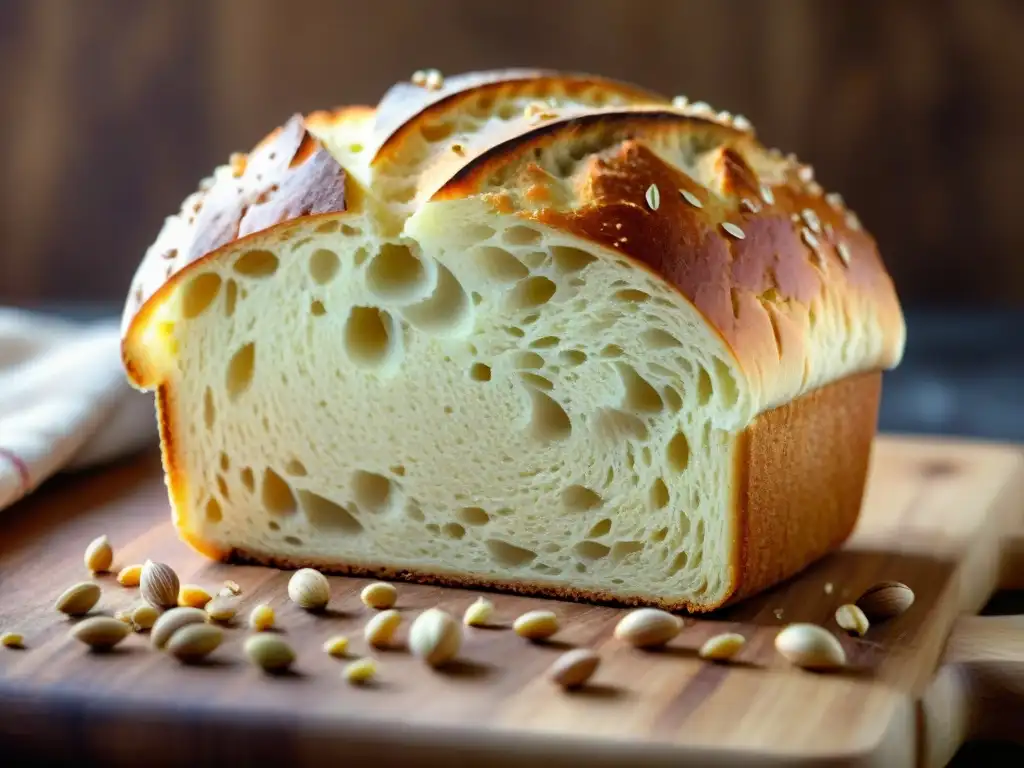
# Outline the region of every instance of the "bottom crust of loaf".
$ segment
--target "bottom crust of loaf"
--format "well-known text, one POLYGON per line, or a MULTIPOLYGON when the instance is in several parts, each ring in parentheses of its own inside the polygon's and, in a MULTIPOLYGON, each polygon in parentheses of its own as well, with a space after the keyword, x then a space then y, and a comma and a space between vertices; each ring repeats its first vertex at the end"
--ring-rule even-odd
POLYGON ((735 506, 737 539, 733 543, 732 586, 725 600, 716 605, 698 605, 656 597, 585 589, 540 581, 505 581, 476 575, 371 564, 351 564, 312 558, 292 559, 261 552, 236 549, 213 553, 200 542, 190 542, 200 550, 227 562, 256 564, 285 569, 313 567, 329 573, 621 606, 650 606, 672 611, 707 612, 758 593, 794 575, 843 544, 853 530, 859 514, 870 461, 881 390, 881 372, 871 372, 845 378, 759 416, 744 432, 736 453, 737 495, 735 506))

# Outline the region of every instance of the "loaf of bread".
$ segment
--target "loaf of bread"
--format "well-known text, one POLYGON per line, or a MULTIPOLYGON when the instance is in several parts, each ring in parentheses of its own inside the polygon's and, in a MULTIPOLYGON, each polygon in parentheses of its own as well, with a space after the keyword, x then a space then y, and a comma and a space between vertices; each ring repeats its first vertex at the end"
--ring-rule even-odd
POLYGON ((899 363, 906 337, 899 301, 872 239, 838 195, 824 194, 810 167, 759 144, 747 119, 598 77, 516 69, 442 79, 435 71, 394 86, 376 108, 352 107, 293 117, 253 149, 217 169, 165 224, 137 271, 123 316, 123 359, 134 386, 155 392, 167 481, 177 529, 185 540, 210 558, 702 612, 766 589, 842 544, 858 517, 876 422, 882 371, 899 363))

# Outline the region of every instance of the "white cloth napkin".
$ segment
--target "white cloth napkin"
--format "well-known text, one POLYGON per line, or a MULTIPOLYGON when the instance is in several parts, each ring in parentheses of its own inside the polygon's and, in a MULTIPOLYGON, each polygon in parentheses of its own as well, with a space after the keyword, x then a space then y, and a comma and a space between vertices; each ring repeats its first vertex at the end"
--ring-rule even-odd
POLYGON ((0 308, 0 509, 7 507, 59 472, 94 466, 134 452, 156 442, 157 435, 152 396, 130 389, 119 359, 120 332, 116 319, 90 323, 74 323, 39 314, 0 308))

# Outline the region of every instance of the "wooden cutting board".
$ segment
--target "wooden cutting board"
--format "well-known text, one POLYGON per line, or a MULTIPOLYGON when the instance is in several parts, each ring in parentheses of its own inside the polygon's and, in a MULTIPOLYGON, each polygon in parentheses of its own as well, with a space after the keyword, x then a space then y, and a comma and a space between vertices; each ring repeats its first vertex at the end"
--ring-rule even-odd
MULTIPOLYGON (((380 665, 379 683, 360 690, 343 682, 339 662, 320 650, 326 636, 349 632, 355 654, 366 652, 360 631, 371 613, 357 598, 365 580, 334 577, 331 609, 325 617, 307 614, 286 602, 287 574, 268 568, 213 565, 180 543, 172 530, 157 459, 147 455, 107 471, 59 481, 0 517, 0 630, 18 630, 26 636, 26 650, 0 649, 0 751, 105 765, 205 764, 224 760, 293 766, 343 762, 403 765, 630 765, 942 765, 965 738, 1012 724, 1024 697, 1024 624, 1020 617, 958 619, 978 611, 1001 581, 1024 577, 1024 464, 1020 450, 1004 446, 886 437, 876 443, 870 486, 859 528, 847 546, 785 585, 716 617, 693 619, 664 652, 646 652, 624 647, 611 636, 619 609, 493 594, 500 629, 467 629, 461 661, 445 672, 430 671, 401 649, 376 652, 380 665), (172 564, 183 580, 218 588, 227 577, 241 584, 247 607, 269 601, 299 658, 295 675, 267 678, 245 662, 240 646, 247 632, 238 625, 206 664, 188 668, 150 649, 146 636, 133 636, 112 654, 92 654, 67 637, 71 622, 52 610, 53 599, 68 585, 87 578, 81 558, 87 542, 105 532, 115 545, 115 567, 151 558, 172 564), (834 610, 880 580, 899 580, 913 587, 917 600, 906 615, 871 628, 865 639, 842 638, 852 664, 843 674, 815 674, 791 668, 774 652, 773 637, 788 621, 815 621, 842 635, 833 619, 834 610), (591 686, 568 694, 547 683, 542 673, 564 649, 581 645, 598 649, 604 658, 591 686), (530 644, 507 629, 517 614, 542 606, 556 611, 565 629, 549 644, 530 644), (711 633, 740 630, 749 642, 734 664, 720 665, 699 661, 694 651, 711 633), (995 712, 978 708, 996 694, 1003 696, 995 712)), ((480 592, 400 584, 399 606, 409 621, 420 608, 440 605, 459 615, 480 592)), ((98 610, 109 614, 138 597, 106 574, 98 610)))

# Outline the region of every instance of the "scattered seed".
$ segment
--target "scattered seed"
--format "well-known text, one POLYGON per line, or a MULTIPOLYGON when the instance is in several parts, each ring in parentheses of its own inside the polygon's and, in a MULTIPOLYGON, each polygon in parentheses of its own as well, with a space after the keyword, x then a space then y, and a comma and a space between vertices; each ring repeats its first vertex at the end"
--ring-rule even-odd
POLYGON ((389 609, 377 614, 366 623, 364 630, 364 638, 370 646, 380 648, 388 646, 392 641, 395 633, 401 622, 401 615, 397 610, 389 609))
POLYGON ((427 90, 439 90, 444 85, 444 78, 441 72, 436 69, 430 69, 426 71, 425 78, 423 85, 427 90))
POLYGON ((833 192, 825 195, 824 197, 825 201, 829 206, 838 211, 844 207, 844 201, 842 195, 838 193, 833 192))
POLYGON ((730 222, 722 222, 721 226, 724 231, 733 237, 740 240, 745 239, 745 233, 739 226, 730 222))
POLYGON ((862 637, 869 630, 869 622, 863 611, 856 605, 850 604, 846 604, 839 607, 835 614, 835 618, 838 625, 843 629, 862 637))
POLYGON ((824 585, 824 590, 825 594, 832 594, 834 590, 834 586, 832 582, 826 582, 824 585))
POLYGON ((708 103, 702 101, 698 101, 692 103, 689 107, 689 111, 694 114, 704 116, 713 114, 713 110, 708 103))
POLYGON ((740 208, 748 212, 753 213, 759 213, 760 207, 754 200, 746 198, 742 198, 740 202, 740 208))
POLYGON ((434 667, 440 667, 455 658, 461 646, 462 632, 460 625, 446 612, 435 607, 421 613, 414 621, 409 632, 409 648, 412 654, 434 667))
POLYGON ((143 568, 142 564, 132 564, 121 569, 118 573, 116 578, 119 584, 126 587, 137 587, 140 583, 141 573, 143 568))
POLYGON ((145 600, 156 607, 164 609, 176 607, 179 591, 179 578, 172 568, 165 564, 147 560, 143 567, 140 579, 140 593, 145 600))
POLYGON ((223 631, 217 626, 204 623, 194 623, 182 627, 175 631, 167 642, 166 647, 167 652, 182 662, 191 663, 201 660, 214 651, 221 643, 223 639, 223 631))
POLYGON ((70 616, 81 616, 86 614, 96 605, 101 595, 101 590, 98 584, 90 582, 82 582, 72 586, 59 596, 55 603, 56 610, 70 616))
POLYGON ((377 665, 374 659, 370 658, 362 658, 347 664, 344 668, 342 674, 345 680, 352 684, 364 684, 372 680, 377 675, 377 665))
POLYGON ((805 623, 796 623, 788 626, 778 633, 775 639, 775 646, 778 652, 794 665, 813 670, 827 670, 842 667, 846 662, 845 652, 838 640, 828 631, 817 625, 805 623))
POLYGON ((550 611, 536 610, 525 613, 516 619, 513 626, 514 630, 519 636, 532 640, 539 640, 551 637, 559 630, 559 623, 555 614, 550 611))
POLYGON ((806 189, 808 193, 813 196, 818 197, 822 196, 824 191, 821 185, 816 181, 812 181, 808 182, 806 189))
POLYGON ((699 198, 690 191, 681 189, 680 193, 685 201, 694 207, 699 209, 703 207, 703 205, 699 198))
POLYGON ((268 672, 281 672, 290 668, 296 659, 296 654, 290 645, 280 636, 269 633, 258 633, 247 638, 244 644, 244 652, 253 663, 268 672))
POLYGON ((805 183, 811 183, 814 179, 814 170, 812 166, 808 165, 803 165, 798 170, 798 176, 799 180, 805 183))
POLYGON ((188 607, 180 607, 168 610, 157 619, 152 628, 150 639, 153 646, 159 649, 163 649, 173 634, 182 627, 193 624, 206 622, 207 614, 200 609, 188 607))
POLYGON ((728 125, 732 123, 733 117, 732 113, 726 110, 722 110, 716 116, 718 121, 728 125))
POLYGON ((891 581, 877 584, 868 589, 855 603, 871 621, 880 622, 901 615, 913 605, 915 597, 913 591, 906 585, 899 582, 891 581))
POLYGON ((587 682, 597 669, 600 664, 601 658, 597 653, 589 649, 575 649, 562 654, 549 669, 547 675, 551 681, 567 689, 578 688, 587 682))
POLYGON ((94 573, 106 572, 110 567, 113 561, 113 552, 108 539, 106 535, 101 535, 95 539, 87 546, 84 557, 84 561, 87 569, 94 573))
POLYGON ((679 109, 683 109, 687 107, 689 103, 689 99, 683 95, 678 95, 673 98, 671 103, 673 107, 679 109))
POLYGON ((130 620, 135 630, 140 631, 150 630, 161 615, 161 611, 147 603, 142 603, 134 608, 130 614, 130 620))
POLYGON ((192 584, 185 584, 180 587, 177 602, 178 606, 187 607, 204 608, 211 601, 212 596, 207 590, 200 586, 192 584))
POLYGON ((751 121, 741 114, 737 114, 733 119, 732 124, 735 129, 746 132, 751 131, 753 127, 751 121))
POLYGON ((24 638, 22 634, 14 632, 5 632, 0 635, 0 646, 13 649, 20 649, 24 648, 24 638))
POLYGON ((210 600, 205 606, 205 610, 210 619, 219 622, 226 622, 232 620, 237 614, 240 604, 237 598, 230 594, 228 595, 220 595, 210 600))
POLYGON ((848 211, 845 218, 847 227, 852 230, 857 231, 861 229, 861 223, 856 214, 852 211, 848 211))
POLYGON ((349 638, 344 635, 336 635, 328 639, 323 646, 324 651, 329 655, 336 657, 342 657, 346 656, 349 645, 349 638))
POLYGON ((709 660, 722 661, 730 659, 734 656, 744 647, 746 640, 744 636, 737 633, 722 633, 709 638, 699 649, 698 654, 701 658, 709 660))
POLYGON ((812 249, 816 250, 820 247, 820 243, 811 231, 805 227, 801 229, 801 237, 805 244, 812 249))
POLYGON ((659 210, 660 202, 660 191, 656 184, 652 184, 646 189, 645 198, 648 205, 653 211, 659 210))
POLYGON ((426 83, 426 79, 427 75, 426 71, 422 70, 417 70, 412 74, 411 78, 411 82, 415 85, 423 87, 426 83))
POLYGON ((394 585, 384 582, 378 582, 367 585, 361 592, 360 597, 363 603, 368 607, 380 610, 392 608, 395 604, 397 599, 397 590, 394 585))
POLYGON ((482 597, 480 597, 466 609, 463 619, 463 623, 467 626, 486 626, 493 616, 494 606, 492 602, 482 597))
POLYGON ((628 612, 618 623, 614 631, 614 636, 638 648, 650 648, 664 645, 679 634, 683 626, 683 620, 663 610, 651 608, 642 608, 628 612))
POLYGON ((113 618, 105 616, 97 616, 85 619, 74 626, 70 632, 71 637, 85 644, 94 650, 106 650, 112 648, 126 638, 131 633, 131 628, 124 623, 113 618))
POLYGON ((850 265, 851 256, 849 246, 844 242, 839 242, 836 246, 837 253, 844 265, 850 265))
POLYGON ((330 600, 330 587, 327 578, 320 572, 310 568, 304 568, 295 572, 288 583, 288 592, 290 599, 304 609, 314 611, 324 609, 330 600))
POLYGON ((815 234, 821 234, 821 225, 820 220, 815 212, 812 209, 806 208, 801 211, 801 216, 809 229, 815 234))
POLYGON ((267 631, 275 626, 275 613, 272 607, 266 604, 261 604, 253 608, 249 616, 249 625, 252 630, 259 632, 267 631))
POLYGON ((775 197, 770 187, 766 185, 762 185, 760 188, 760 193, 763 201, 768 205, 774 205, 775 201, 775 197))

